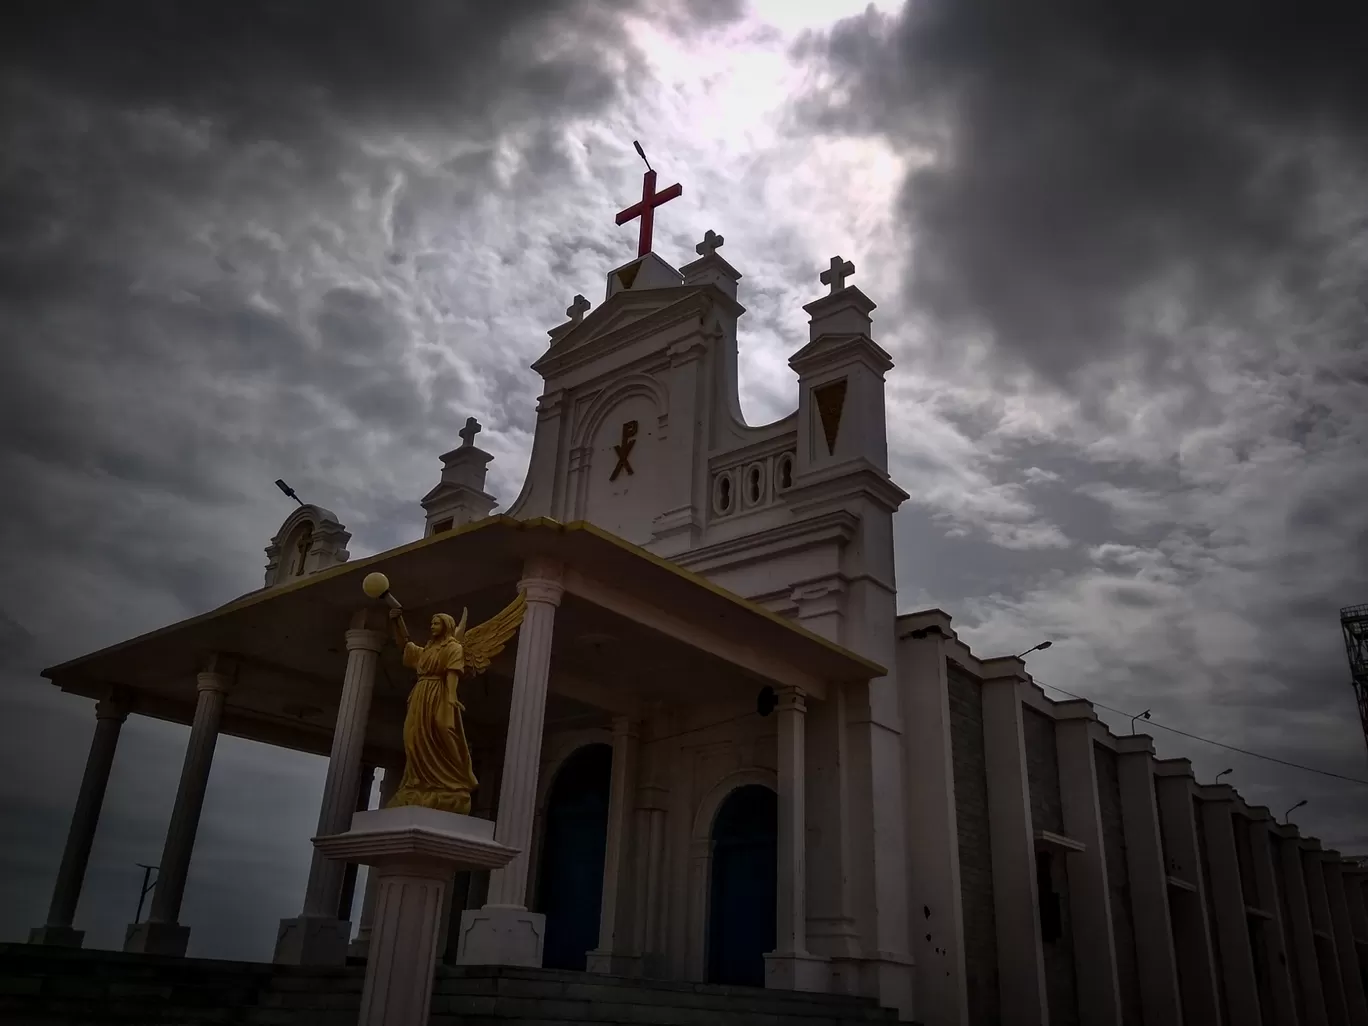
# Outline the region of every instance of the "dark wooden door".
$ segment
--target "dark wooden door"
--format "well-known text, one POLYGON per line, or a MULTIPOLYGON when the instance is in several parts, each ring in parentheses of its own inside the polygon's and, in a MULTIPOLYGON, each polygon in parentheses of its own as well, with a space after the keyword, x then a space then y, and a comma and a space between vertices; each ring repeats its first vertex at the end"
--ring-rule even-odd
POLYGON ((539 879, 539 908, 546 916, 543 962, 544 967, 584 971, 586 967, 586 952, 597 947, 606 843, 612 748, 604 743, 580 748, 565 761, 550 789, 547 804, 539 879))
POLYGON ((725 800, 714 821, 710 902, 708 978, 710 982, 757 986, 764 986, 765 971, 763 955, 776 947, 777 839, 777 797, 771 789, 756 784, 735 789, 725 800))

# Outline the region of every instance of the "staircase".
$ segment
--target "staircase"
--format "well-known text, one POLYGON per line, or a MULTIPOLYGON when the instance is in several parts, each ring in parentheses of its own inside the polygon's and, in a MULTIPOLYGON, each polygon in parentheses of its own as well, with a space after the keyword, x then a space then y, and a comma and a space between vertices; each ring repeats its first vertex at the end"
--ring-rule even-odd
MULTIPOLYGON (((181 959, 100 951, 73 950, 0 943, 0 1021, 11 1026, 206 1026, 217 1023, 247 1026, 356 1026, 365 967, 314 968, 203 959, 181 959)), ((866 999, 727 986, 653 981, 538 969, 438 966, 429 1026, 648 1024, 671 1026, 842 1026, 897 1022, 896 1014, 866 999)))

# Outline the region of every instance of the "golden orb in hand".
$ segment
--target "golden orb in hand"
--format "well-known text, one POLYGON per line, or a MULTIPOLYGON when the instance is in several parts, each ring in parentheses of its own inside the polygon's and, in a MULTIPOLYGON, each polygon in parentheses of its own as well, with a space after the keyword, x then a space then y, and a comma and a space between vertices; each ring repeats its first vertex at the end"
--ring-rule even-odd
POLYGON ((386 575, 378 571, 367 574, 362 583, 362 589, 367 596, 373 599, 379 599, 389 590, 390 584, 386 575))

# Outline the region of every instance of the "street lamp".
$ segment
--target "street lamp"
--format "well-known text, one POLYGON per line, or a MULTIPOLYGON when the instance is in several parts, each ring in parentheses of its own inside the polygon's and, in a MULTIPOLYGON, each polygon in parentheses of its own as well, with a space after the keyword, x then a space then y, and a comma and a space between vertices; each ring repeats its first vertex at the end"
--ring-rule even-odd
POLYGON ((1290 813, 1303 806, 1308 804, 1308 799, 1302 799, 1288 809, 1284 815, 1284 825, 1289 822, 1290 813))
POLYGON ((1233 768, 1227 768, 1216 775, 1214 782, 1219 783, 1221 777, 1225 775, 1229 774, 1233 772, 1233 768))
POLYGON ((1151 709, 1146 709, 1145 711, 1132 717, 1131 722, 1130 733, 1135 735, 1135 723, 1137 719, 1149 720, 1151 715, 1151 709))
POLYGON ((140 922, 145 899, 150 890, 156 885, 156 879, 150 879, 153 872, 159 871, 159 866, 137 863, 135 864, 144 870, 143 878, 134 923, 140 922))
POLYGON ((1030 654, 1036 651, 1042 651, 1051 647, 1053 643, 1051 640, 1046 640, 1019 654, 1016 658, 1021 659, 1030 654))

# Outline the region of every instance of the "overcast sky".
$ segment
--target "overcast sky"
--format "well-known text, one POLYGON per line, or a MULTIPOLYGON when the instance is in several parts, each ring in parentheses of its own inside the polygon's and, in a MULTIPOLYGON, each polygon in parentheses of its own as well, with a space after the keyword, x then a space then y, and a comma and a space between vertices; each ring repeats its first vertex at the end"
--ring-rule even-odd
MULTIPOLYGON (((39 668, 203 611, 260 585, 265 546, 291 508, 273 479, 340 514, 359 557, 420 536, 424 495, 467 415, 482 421, 494 494, 511 502, 527 465, 539 379, 528 369, 576 292, 601 302, 604 272, 634 255, 635 231, 612 220, 639 192, 638 138, 666 183, 685 188, 657 219, 656 251, 678 267, 708 228, 726 235, 725 257, 742 272, 741 402, 753 423, 784 415, 797 399, 786 359, 806 341, 805 304, 831 254, 855 261, 855 282, 877 302, 876 337, 898 362, 888 381, 892 472, 912 497, 898 517, 900 608, 943 607, 981 656, 1056 643, 1028 660, 1040 680, 1198 734, 1356 778, 1368 773, 1336 612, 1368 597, 1368 311, 1368 69, 1355 46, 1368 29, 1355 4, 1209 1, 919 0, 910 6, 788 0, 513 0, 204 5, 87 2, 30 5, 0 40, 0 270, 0 471, 6 480, 0 606, 0 936, 18 940, 42 920, 94 723, 90 703, 55 693, 39 668)), ((299 912, 324 762, 225 737, 218 749, 184 907, 194 955, 269 958, 278 919, 299 912)), ((117 947, 136 905, 141 863, 158 860, 188 731, 131 717, 125 728, 77 922, 91 946, 117 947)), ((1226 767, 1243 795, 1278 812, 1306 797, 1294 820, 1329 844, 1368 854, 1368 788, 1273 765, 1155 730, 1161 754, 1190 756, 1204 781, 1226 767)))

